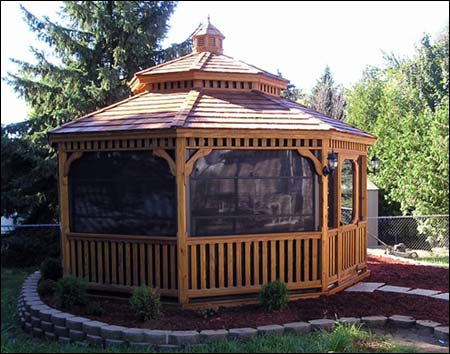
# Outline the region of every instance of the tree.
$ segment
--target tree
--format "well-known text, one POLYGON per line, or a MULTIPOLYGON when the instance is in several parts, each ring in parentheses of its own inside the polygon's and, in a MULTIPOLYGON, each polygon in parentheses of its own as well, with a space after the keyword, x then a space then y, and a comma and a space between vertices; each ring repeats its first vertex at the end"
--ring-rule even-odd
POLYGON ((449 128, 448 117, 449 113, 448 70, 448 35, 440 38, 432 43, 428 36, 424 36, 413 58, 400 60, 392 55, 386 57, 387 61, 385 67, 367 70, 362 79, 353 87, 348 96, 348 122, 375 134, 378 138, 371 154, 377 154, 382 162, 380 171, 374 178, 379 187, 383 188, 389 201, 399 203, 401 211, 405 214, 449 214, 449 190, 448 186, 449 170, 449 128))
POLYGON ((327 66, 324 71, 324 73, 313 88, 307 104, 309 107, 327 116, 340 120, 344 120, 345 116, 345 108, 346 104, 344 100, 343 90, 341 86, 335 85, 330 68, 327 66))
MULTIPOLYGON (((161 42, 168 30, 168 20, 177 3, 169 1, 64 1, 61 11, 63 24, 57 23, 47 18, 39 19, 22 7, 25 19, 31 30, 51 49, 51 56, 41 50, 32 48, 37 64, 12 59, 20 67, 16 73, 9 73, 5 80, 23 97, 30 108, 30 119, 25 123, 27 128, 19 136, 36 151, 35 158, 28 171, 33 170, 37 175, 55 178, 56 173, 55 152, 47 143, 47 131, 66 122, 129 96, 130 92, 126 84, 137 71, 191 52, 191 40, 162 49, 161 42)), ((35 195, 47 195, 51 200, 42 201, 56 206, 56 183, 52 183, 43 188, 34 190, 35 195)), ((13 165, 2 166, 12 171, 13 165)), ((20 196, 21 190, 17 190, 20 196)))
MULTIPOLYGON (((301 89, 296 87, 294 84, 288 84, 286 89, 282 91, 282 97, 293 102, 299 103, 300 104, 304 104, 304 100, 306 96, 302 91, 301 89)), ((278 69, 277 74, 279 77, 283 78, 282 74, 278 69)))

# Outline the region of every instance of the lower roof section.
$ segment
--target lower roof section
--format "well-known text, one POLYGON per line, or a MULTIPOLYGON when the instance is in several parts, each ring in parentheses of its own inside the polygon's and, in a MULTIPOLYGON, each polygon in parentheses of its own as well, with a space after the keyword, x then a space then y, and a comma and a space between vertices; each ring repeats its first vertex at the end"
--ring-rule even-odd
POLYGON ((269 96, 260 92, 250 91, 243 92, 220 90, 211 90, 194 89, 168 93, 154 93, 144 92, 110 106, 74 120, 50 131, 50 140, 59 140, 64 135, 124 132, 129 133, 147 131, 180 129, 208 129, 219 130, 226 129, 275 130, 323 132, 330 131, 355 135, 362 138, 375 139, 374 136, 348 124, 325 116, 315 111, 285 99, 269 96))

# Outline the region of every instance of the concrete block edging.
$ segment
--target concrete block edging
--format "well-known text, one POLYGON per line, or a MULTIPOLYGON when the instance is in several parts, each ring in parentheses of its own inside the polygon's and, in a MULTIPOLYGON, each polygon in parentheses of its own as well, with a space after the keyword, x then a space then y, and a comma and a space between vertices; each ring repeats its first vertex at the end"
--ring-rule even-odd
POLYGON ((18 312, 20 320, 20 324, 24 331, 38 338, 44 337, 48 340, 55 340, 63 343, 70 342, 82 345, 99 346, 104 347, 119 346, 167 348, 204 344, 232 338, 245 341, 258 335, 282 335, 286 333, 307 333, 313 330, 319 330, 330 331, 337 322, 360 323, 366 327, 383 327, 416 328, 423 331, 426 326, 428 331, 436 338, 448 342, 448 335, 449 327, 432 321, 424 320, 416 320, 410 316, 393 315, 388 318, 383 316, 350 317, 335 320, 327 319, 317 319, 306 322, 301 322, 267 325, 254 328, 237 328, 214 330, 195 330, 175 331, 142 329, 117 326, 77 316, 54 309, 42 303, 40 299, 36 299, 38 282, 41 273, 35 272, 25 280, 23 290, 18 302, 18 312), (33 293, 33 297, 25 296, 24 292, 33 293), (33 314, 25 311, 32 308, 33 314))

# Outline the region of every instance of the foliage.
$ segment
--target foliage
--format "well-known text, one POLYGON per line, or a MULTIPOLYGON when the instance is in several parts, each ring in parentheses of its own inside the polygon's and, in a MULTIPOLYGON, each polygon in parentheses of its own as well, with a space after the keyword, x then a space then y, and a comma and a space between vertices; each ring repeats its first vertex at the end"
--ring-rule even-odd
POLYGON ((47 257, 54 257, 56 258, 60 256, 60 245, 59 228, 18 228, 2 236, 1 241, 2 246, 1 251, 1 262, 2 266, 17 267, 39 266, 47 257))
POLYGON ((87 315, 101 316, 104 315, 105 311, 101 304, 97 302, 91 302, 91 301, 87 303, 86 308, 85 310, 87 315))
POLYGON ((218 309, 214 308, 204 308, 206 309, 201 309, 197 311, 197 314, 201 317, 205 319, 207 319, 216 316, 218 313, 218 309))
POLYGON ((132 295, 129 301, 131 308, 138 318, 143 321, 148 320, 154 319, 158 319, 160 315, 160 309, 161 305, 160 300, 160 295, 155 289, 144 286, 140 286, 134 290, 132 295))
POLYGON ((326 66, 324 73, 319 79, 313 88, 310 97, 309 95, 307 106, 329 117, 339 120, 345 120, 345 110, 346 104, 344 100, 343 88, 335 84, 330 68, 326 66))
POLYGON ((72 275, 65 276, 57 282, 56 292, 57 302, 61 308, 66 309, 70 308, 75 305, 85 305, 87 302, 87 284, 86 280, 77 277, 72 275))
POLYGON ((63 275, 63 269, 61 261, 61 259, 53 258, 46 258, 42 263, 40 269, 42 278, 45 279, 57 280, 61 278, 63 275))
POLYGON ((259 301, 265 310, 270 312, 275 311, 280 311, 286 309, 288 306, 289 299, 287 286, 279 280, 275 280, 264 285, 261 289, 259 296, 259 301))
POLYGON ((39 283, 38 287, 37 289, 40 296, 45 297, 53 294, 56 290, 56 284, 55 280, 49 279, 42 279, 39 283))
MULTIPOLYGON (((448 186, 449 172, 449 89, 449 44, 448 31, 432 43, 428 36, 424 36, 413 58, 398 58, 394 55, 386 56, 387 61, 384 67, 367 69, 363 77, 348 93, 348 122, 374 134, 378 138, 369 158, 376 154, 381 160, 379 172, 373 178, 375 183, 384 190, 387 203, 399 203, 400 211, 405 214, 424 215, 449 213, 449 190, 448 186)), ((429 240, 432 244, 441 237, 444 231, 429 232, 437 229, 432 225, 421 225, 421 231, 434 234, 433 238, 429 240)))
POLYGON ((8 74, 4 79, 26 102, 30 108, 29 120, 18 125, 2 126, 2 197, 2 211, 10 213, 16 210, 27 218, 27 223, 46 222, 57 219, 57 207, 56 152, 47 142, 47 132, 51 129, 73 119, 130 96, 127 83, 137 71, 191 52, 191 43, 189 39, 180 44, 174 44, 163 50, 161 43, 168 30, 168 21, 177 3, 171 1, 63 1, 60 24, 46 17, 39 19, 22 7, 25 21, 38 38, 48 46, 49 52, 32 48, 36 64, 13 59, 18 66, 17 72, 8 74))
POLYGON ((2 214, 7 216, 15 212, 24 217, 27 223, 56 222, 57 206, 57 191, 56 160, 48 158, 48 149, 41 145, 35 144, 31 136, 31 125, 29 121, 5 126, 1 125, 1 188, 2 196, 1 200, 2 214))
MULTIPOLYGON (((303 93, 301 89, 292 84, 288 84, 286 89, 282 91, 282 92, 281 96, 286 99, 300 104, 305 104, 305 99, 306 95, 303 93)), ((277 74, 280 78, 284 78, 282 74, 278 69, 277 74)))

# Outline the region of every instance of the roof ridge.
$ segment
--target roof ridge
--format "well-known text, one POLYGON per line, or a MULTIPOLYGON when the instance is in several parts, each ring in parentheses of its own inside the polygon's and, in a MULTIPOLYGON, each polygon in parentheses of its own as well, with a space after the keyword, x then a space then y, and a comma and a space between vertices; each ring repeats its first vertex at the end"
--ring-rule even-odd
POLYGON ((189 91, 180 107, 178 111, 175 115, 172 122, 171 127, 182 127, 185 123, 187 118, 201 95, 200 94, 200 90, 196 90, 194 89, 189 91))
POLYGON ((57 130, 63 127, 65 127, 69 126, 73 123, 77 122, 82 119, 87 118, 96 114, 101 113, 107 110, 115 107, 133 100, 146 94, 147 94, 151 93, 149 91, 145 91, 132 96, 115 103, 95 111, 74 119, 59 126, 55 128, 50 130, 49 133, 51 133, 55 130, 57 130))
POLYGON ((208 60, 211 55, 211 53, 209 52, 202 52, 198 59, 193 62, 189 70, 201 70, 203 66, 208 60), (205 61, 202 64, 202 60, 206 57, 205 61))
POLYGON ((151 67, 144 69, 135 73, 134 76, 137 75, 145 74, 153 70, 164 66, 176 62, 194 55, 199 53, 191 53, 184 56, 176 58, 170 61, 165 62, 151 67))
POLYGON ((224 54, 221 54, 224 56, 228 58, 243 64, 246 65, 251 68, 255 69, 261 73, 263 73, 278 79, 288 82, 291 82, 288 80, 278 76, 265 70, 243 61, 224 54))

